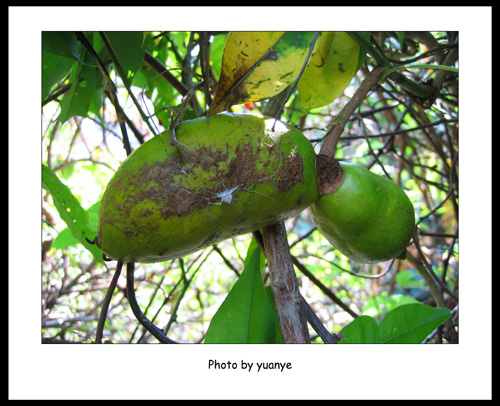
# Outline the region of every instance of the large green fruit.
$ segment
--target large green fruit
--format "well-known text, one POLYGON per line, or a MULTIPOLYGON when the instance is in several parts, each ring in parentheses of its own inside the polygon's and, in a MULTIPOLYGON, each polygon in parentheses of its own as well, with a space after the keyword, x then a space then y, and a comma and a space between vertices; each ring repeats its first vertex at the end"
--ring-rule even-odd
POLYGON ((335 192, 322 196, 310 208, 319 231, 335 248, 348 257, 356 261, 364 263, 371 263, 384 261, 402 256, 413 234, 415 219, 413 206, 404 191, 397 185, 389 179, 369 171, 361 166, 344 162, 339 162, 344 174, 342 182, 335 192))
POLYGON ((297 130, 273 119, 245 114, 222 113, 216 115, 183 122, 176 128, 176 137, 179 142, 205 156, 215 159, 217 165, 196 158, 170 145, 168 131, 149 140, 134 151, 121 165, 109 183, 102 199, 99 214, 98 242, 105 255, 114 260, 143 263, 160 262, 189 254, 228 238, 254 231, 296 215, 319 198, 315 174, 315 154, 309 140, 297 130))

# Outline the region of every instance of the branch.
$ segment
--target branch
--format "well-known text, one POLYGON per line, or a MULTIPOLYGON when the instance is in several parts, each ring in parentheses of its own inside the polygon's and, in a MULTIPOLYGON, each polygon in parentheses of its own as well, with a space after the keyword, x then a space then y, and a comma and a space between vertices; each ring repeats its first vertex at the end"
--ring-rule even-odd
POLYGON ((114 64, 116 69, 122 80, 132 100, 141 116, 143 120, 149 128, 152 134, 156 136, 156 133, 142 109, 131 89, 131 87, 127 77, 123 71, 119 62, 104 32, 99 32, 101 38, 114 64))
MULTIPOLYGON (((180 94, 184 96, 188 93, 189 89, 180 81, 176 77, 170 73, 168 69, 164 64, 154 57, 146 49, 144 58, 144 62, 148 65, 164 79, 180 94)), ((202 109, 195 98, 191 98, 190 103, 191 107, 195 110, 198 116, 202 116, 202 109)))
POLYGON ((286 230, 283 222, 264 228, 262 232, 265 255, 267 259, 270 272, 271 288, 273 295, 277 312, 282 339, 284 343, 310 343, 310 339, 307 324, 307 315, 304 301, 298 289, 298 283, 293 264, 287 240, 286 230))
POLYGON ((106 83, 106 91, 115 109, 122 134, 123 142, 127 154, 128 156, 132 152, 125 124, 124 113, 118 101, 117 94, 117 90, 106 69, 106 68, 90 43, 82 32, 76 32, 76 37, 84 46, 89 53, 96 64, 98 69, 101 73, 106 83))
POLYGON ((308 270, 294 255, 292 259, 295 266, 306 276, 329 298, 337 305, 354 318, 359 317, 349 306, 345 304, 327 287, 308 270))
POLYGON ((127 297, 130 305, 135 316, 140 323, 156 338, 162 343, 169 344, 173 344, 177 342, 169 338, 155 325, 146 317, 140 308, 135 295, 134 282, 134 277, 135 263, 127 263, 127 277, 126 275, 127 282, 126 287, 127 297))
POLYGON ((343 132, 346 124, 355 111, 361 104, 370 90, 372 88, 377 84, 381 76, 386 70, 386 68, 381 66, 377 66, 370 71, 361 84, 349 102, 344 107, 337 117, 329 125, 321 147, 320 154, 334 157, 336 146, 343 132))
MULTIPOLYGON (((428 86, 420 84, 410 79, 398 72, 395 72, 388 76, 390 79, 399 84, 402 88, 415 96, 425 99, 432 94, 432 89, 428 86)), ((369 53, 380 67, 382 66, 388 69, 393 68, 392 64, 385 59, 384 55, 379 52, 368 40, 366 40, 356 32, 352 31, 347 34, 369 53)))
MULTIPOLYGON (((198 159, 203 160, 218 167, 217 161, 214 159, 183 144, 177 140, 176 133, 176 129, 182 121, 183 117, 189 102, 193 97, 195 92, 204 82, 199 82, 191 88, 189 90, 184 96, 181 103, 177 116, 172 120, 169 127, 170 135, 170 144, 174 146, 188 154, 198 159)), ((159 135, 167 142, 162 134, 159 135)))
POLYGON ((338 335, 330 333, 323 325, 317 316, 307 302, 303 299, 306 310, 308 321, 313 328, 323 341, 326 344, 336 344, 342 338, 344 338, 343 334, 341 333, 338 335))
POLYGON ((117 284, 122 269, 123 263, 118 261, 116 269, 109 287, 105 296, 98 322, 96 334, 95 343, 102 343, 103 332, 107 314, 109 307, 110 302, 117 284))
POLYGON ((184 84, 177 79, 174 75, 169 72, 168 68, 164 65, 157 59, 147 50, 145 51, 144 62, 147 64, 164 79, 173 87, 183 96, 189 91, 184 84))

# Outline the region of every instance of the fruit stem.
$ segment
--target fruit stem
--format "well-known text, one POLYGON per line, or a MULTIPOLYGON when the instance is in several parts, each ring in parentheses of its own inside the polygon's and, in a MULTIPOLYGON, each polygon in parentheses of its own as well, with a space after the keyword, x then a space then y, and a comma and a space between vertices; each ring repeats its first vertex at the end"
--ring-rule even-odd
POLYGON ((318 154, 315 159, 317 184, 320 195, 328 195, 334 193, 340 186, 344 178, 344 172, 339 163, 333 156, 329 155, 318 154))

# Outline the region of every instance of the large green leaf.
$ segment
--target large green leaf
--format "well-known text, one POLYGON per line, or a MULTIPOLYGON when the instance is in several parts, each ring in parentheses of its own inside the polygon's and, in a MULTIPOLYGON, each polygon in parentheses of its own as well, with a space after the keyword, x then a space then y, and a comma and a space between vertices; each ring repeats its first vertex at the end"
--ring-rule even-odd
POLYGON ((244 270, 213 318, 208 329, 204 342, 209 343, 274 343, 276 335, 275 328, 275 313, 267 297, 261 273, 262 267, 260 248, 251 247, 248 252, 246 264, 244 270))
POLYGON ((97 72, 95 68, 82 64, 78 64, 73 67, 70 81, 72 84, 70 89, 64 96, 61 102, 61 111, 57 119, 63 123, 73 116, 78 116, 85 117, 89 110, 92 101, 94 97, 97 86, 97 72))
POLYGON ((230 32, 227 37, 222 60, 221 74, 213 101, 206 115, 210 116, 222 111, 227 111, 232 105, 256 101, 271 97, 281 92, 289 85, 295 81, 305 61, 310 44, 314 36, 314 32, 230 32))
POLYGON ((396 344, 399 343, 421 343, 430 333, 451 316, 450 310, 446 308, 436 308, 421 304, 408 304, 400 306, 389 312, 380 324, 380 342, 396 344))
POLYGON ((69 59, 65 57, 48 52, 42 50, 42 101, 49 95, 51 90, 54 86, 56 84, 62 80, 70 73, 72 66, 76 63, 73 59, 69 59))
POLYGON ((97 246, 86 241, 86 239, 93 240, 95 236, 95 231, 90 224, 89 213, 84 209, 68 187, 62 183, 55 173, 43 163, 42 166, 42 187, 49 192, 52 196, 54 204, 61 218, 66 224, 75 238, 91 252, 98 262, 103 263, 102 252, 97 246))
MULTIPOLYGON (((86 115, 92 102, 100 104, 92 110, 98 111, 103 101, 96 100, 101 95, 104 81, 97 70, 95 62, 82 43, 78 41, 75 32, 54 32, 42 32, 42 100, 48 96, 53 86, 71 73, 69 81, 71 88, 64 96, 61 103, 62 111, 58 120, 64 121, 75 115, 82 116, 86 115)), ((85 35, 98 54, 102 50, 103 44, 98 33, 89 32, 85 35)))
POLYGON ((374 318, 370 316, 363 315, 356 318, 350 323, 341 330, 341 333, 346 337, 339 341, 342 343, 358 344, 361 343, 379 343, 379 326, 374 318))
POLYGON ((360 316, 342 329, 341 332, 344 336, 340 343, 360 343, 369 344, 373 343, 388 344, 415 344, 422 343, 429 334, 451 316, 450 310, 446 308, 436 308, 422 304, 406 304, 397 307, 388 313, 379 325, 372 316, 360 316))
POLYGON ((120 31, 106 31, 104 34, 109 42, 112 49, 126 77, 125 79, 131 79, 140 67, 143 61, 145 52, 144 39, 143 31, 130 31, 126 32, 120 31))
POLYGON ((219 34, 214 36, 212 42, 210 46, 210 58, 212 65, 212 69, 217 79, 220 77, 222 64, 222 57, 225 43, 227 38, 227 34, 219 34))
POLYGON ((75 33, 69 31, 65 32, 51 31, 42 32, 42 51, 50 53, 70 59, 81 60, 80 52, 79 52, 77 39, 75 33))

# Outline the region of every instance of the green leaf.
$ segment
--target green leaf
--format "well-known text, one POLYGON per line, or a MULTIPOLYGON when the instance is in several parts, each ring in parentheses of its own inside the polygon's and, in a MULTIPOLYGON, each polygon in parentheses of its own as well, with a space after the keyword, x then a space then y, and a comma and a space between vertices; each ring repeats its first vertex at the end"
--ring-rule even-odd
POLYGON ((420 343, 433 331, 442 323, 451 316, 450 310, 446 308, 436 308, 421 304, 408 304, 397 307, 386 315, 380 324, 380 343, 420 343))
MULTIPOLYGON (((281 334, 279 322, 278 315, 276 311, 274 299, 272 291, 271 286, 265 286, 266 296, 267 294, 268 299, 272 306, 275 319, 275 344, 283 344, 283 342, 281 334)), ((265 256, 264 259, 265 261, 265 256)))
MULTIPOLYGON (((356 69, 356 72, 362 67, 366 58, 367 51, 364 47, 360 45, 360 49, 358 65, 356 69)), ((369 42, 371 37, 371 32, 369 31, 360 31, 362 32, 357 32, 360 38, 364 39, 365 41, 369 42)))
POLYGON ((50 94, 50 92, 53 86, 65 78, 71 71, 72 66, 75 64, 75 61, 62 56, 47 52, 42 50, 42 101, 50 94))
POLYGON ((388 313, 379 326, 372 316, 360 316, 343 328, 341 332, 344 336, 340 343, 366 343, 399 344, 415 344, 422 343, 429 334, 451 316, 450 310, 446 308, 436 308, 422 304, 406 304, 397 307, 388 313))
POLYGON ((404 45, 404 31, 397 31, 395 32, 397 37, 400 49, 402 50, 404 45))
POLYGON ((359 344, 361 343, 366 344, 379 343, 379 327, 375 319, 370 316, 363 315, 356 318, 350 323, 341 330, 341 333, 346 337, 339 341, 342 343, 359 344))
POLYGON ((98 262, 103 263, 102 252, 96 245, 88 243, 85 239, 93 240, 95 236, 95 232, 90 225, 89 214, 86 210, 82 208, 80 204, 69 188, 64 184, 60 180, 54 172, 44 164, 42 164, 42 187, 49 192, 52 196, 54 204, 61 218, 67 225, 74 237, 91 252, 98 262))
POLYGON ((358 69, 360 54, 360 46, 344 32, 323 32, 316 50, 313 54, 298 84, 298 88, 302 111, 304 113, 312 109, 325 106, 337 99, 344 91, 355 75, 358 69))
POLYGON ((127 32, 119 31, 107 31, 104 33, 127 79, 131 79, 139 69, 143 61, 145 52, 144 39, 143 31, 131 31, 127 32))
POLYGON ((394 294, 390 295, 382 291, 380 295, 371 297, 363 308, 362 314, 371 316, 380 319, 382 315, 384 315, 395 308, 403 304, 414 303, 420 303, 418 300, 413 298, 414 297, 398 294, 394 294))
POLYGON ((208 329, 204 342, 209 343, 275 343, 275 314, 266 294, 261 272, 261 248, 252 248, 247 256, 247 262, 244 270, 213 318, 208 329))
POLYGON ((309 49, 310 43, 314 35, 314 32, 230 32, 227 37, 222 60, 221 74, 213 101, 207 114, 207 117, 222 111, 227 111, 232 105, 256 101, 269 98, 281 92, 289 85, 295 81, 303 65, 309 49))
POLYGON ((80 64, 78 64, 73 68, 70 80, 72 84, 70 90, 66 93, 61 102, 61 112, 57 119, 63 123, 73 116, 78 116, 85 117, 89 110, 90 105, 95 95, 97 85, 96 72, 95 68, 80 64))
POLYGON ((64 57, 69 59, 80 60, 80 54, 78 48, 78 44, 76 36, 74 32, 69 32, 46 31, 42 33, 42 50, 56 55, 64 57))
POLYGON ((227 36, 227 34, 219 34, 214 36, 212 42, 210 46, 210 58, 212 62, 212 69, 216 77, 219 78, 221 74, 222 61, 222 57, 225 43, 227 36))
POLYGON ((253 253, 258 250, 260 253, 260 258, 259 269, 261 272, 266 263, 266 258, 261 249, 255 238, 252 238, 252 239, 248 248, 246 257, 244 263, 244 267, 248 267, 247 266, 251 258, 253 253))
MULTIPOLYGON (((57 249, 63 249, 78 244, 80 241, 76 238, 68 227, 60 232, 55 239, 52 245, 52 248, 57 249)), ((100 205, 101 201, 100 200, 94 204, 86 210, 88 217, 88 226, 93 231, 93 235, 97 235, 98 223, 98 212, 100 205)))

